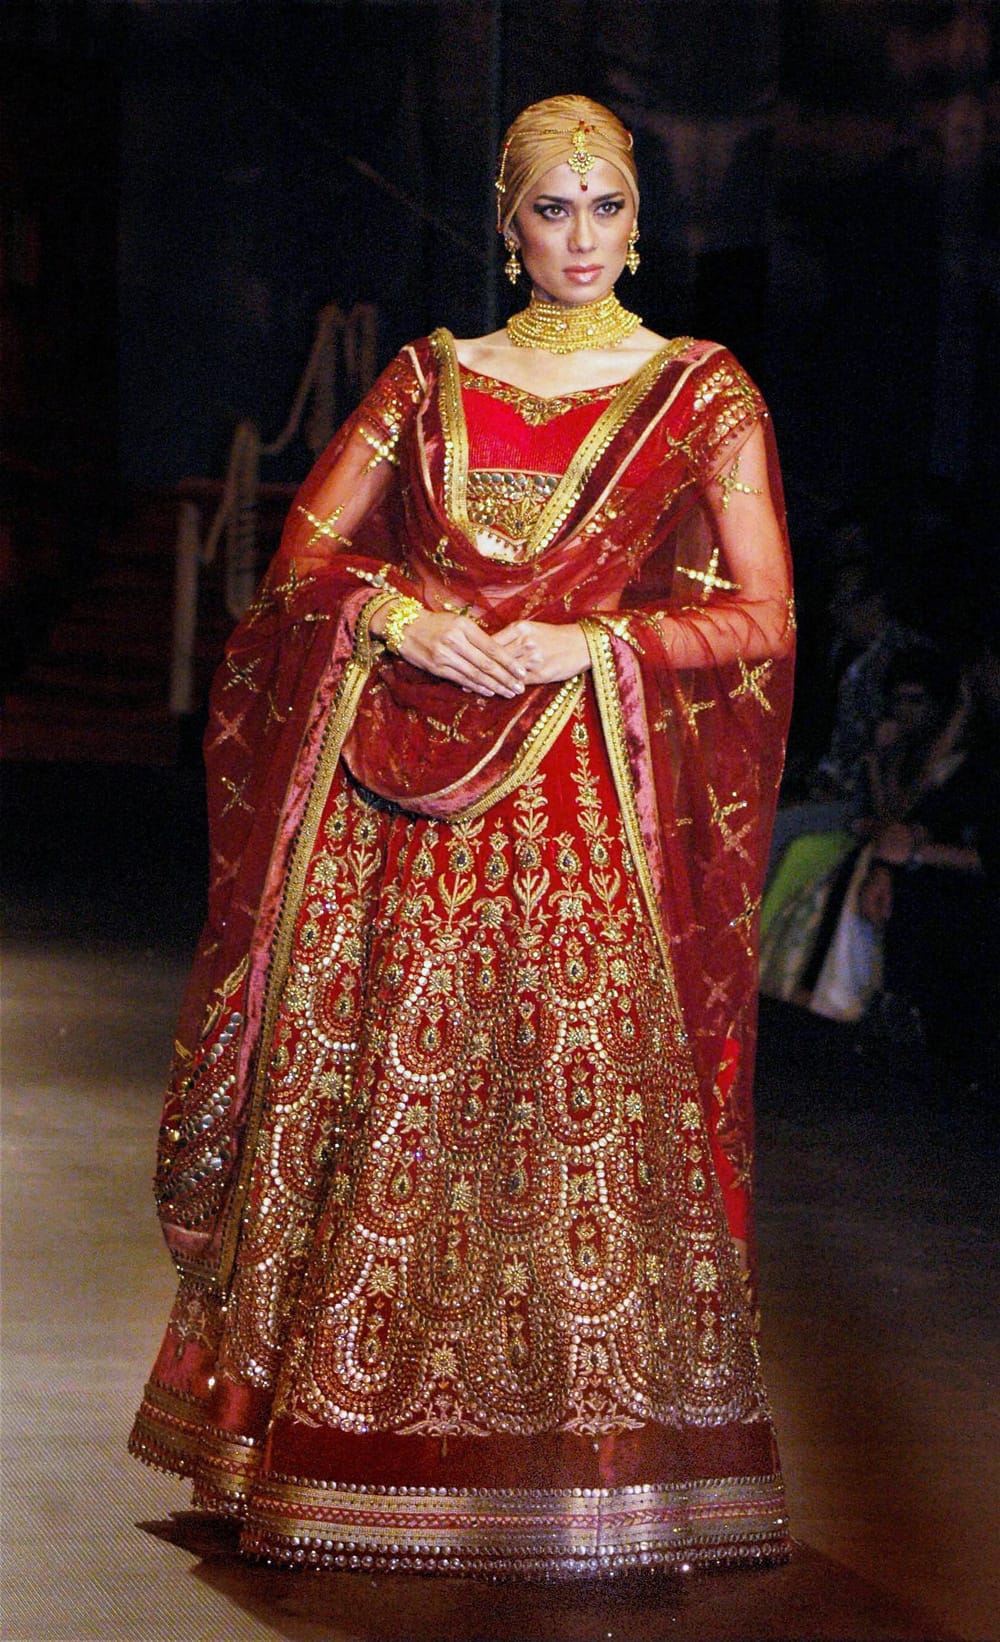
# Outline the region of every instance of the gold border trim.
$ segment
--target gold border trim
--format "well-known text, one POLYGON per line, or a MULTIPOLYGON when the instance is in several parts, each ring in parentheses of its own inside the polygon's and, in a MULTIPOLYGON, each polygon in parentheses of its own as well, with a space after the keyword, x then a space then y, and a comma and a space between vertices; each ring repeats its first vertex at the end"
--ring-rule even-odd
POLYGON ((444 456, 444 500, 447 515, 467 537, 471 545, 475 546, 475 532, 467 510, 467 481, 469 457, 468 432, 462 403, 459 365, 453 334, 442 326, 433 332, 430 339, 439 367, 439 394, 444 456))
MULTIPOLYGON (((612 386, 615 394, 577 450, 526 539, 526 556, 535 557, 549 546, 576 503, 599 460, 667 366, 692 343, 686 335, 669 341, 629 378, 612 386)), ((462 403, 460 369, 453 335, 442 326, 430 338, 440 369, 440 405, 444 450, 444 493, 447 514, 475 547, 475 533, 467 511, 467 484, 469 455, 468 432, 462 403)), ((615 477, 616 483, 634 452, 632 451, 615 477)))
POLYGON ((244 1137, 239 1174, 226 1213, 226 1223, 215 1273, 215 1281, 224 1288, 231 1275, 241 1228, 242 1212, 250 1182, 264 1101, 271 1046, 278 1009, 290 958, 295 924, 318 826, 340 755, 375 658, 369 631, 371 619, 380 608, 399 596, 394 588, 370 598, 357 617, 354 651, 344 671, 326 725, 311 789, 292 851, 268 969, 253 1089, 244 1137))
POLYGON ((390 1487, 327 1483, 283 1476, 263 1477, 254 1490, 240 1548, 275 1560, 318 1567, 354 1565, 434 1569, 447 1572, 571 1575, 631 1566, 716 1565, 783 1560, 789 1549, 781 1474, 609 1488, 526 1489, 390 1487))
MULTIPOLYGON (((577 529, 582 529, 597 513, 620 482, 626 470, 675 403, 678 395, 694 373, 704 365, 707 359, 713 358, 716 353, 724 351, 720 344, 710 353, 691 360, 684 371, 679 375, 670 393, 656 412, 648 421, 614 473, 609 478, 600 494, 595 498, 586 513, 578 522, 577 529)), ((678 339, 678 344, 689 345, 693 339, 687 337, 678 339)), ((676 494, 692 479, 688 478, 671 494, 676 494)))
POLYGON ((509 770, 488 792, 452 817, 456 822, 476 819, 530 778, 567 724, 584 691, 584 675, 575 675, 564 683, 553 699, 546 707, 524 741, 509 770))
MULTIPOLYGON (((576 504, 597 463, 667 366, 691 344, 689 336, 670 340, 623 384, 607 408, 597 420, 574 454, 558 487, 543 509, 528 538, 528 551, 535 556, 549 545, 576 504)), ((628 454, 625 466, 639 448, 638 443, 628 454)))
POLYGON ((599 619, 584 617, 580 623, 586 638, 591 658, 594 689, 615 785, 622 811, 623 824, 660 954, 672 1000, 679 1022, 684 1023, 672 962, 669 940, 663 924, 651 866, 643 839, 637 799, 628 752, 624 715, 619 692, 611 636, 599 619))

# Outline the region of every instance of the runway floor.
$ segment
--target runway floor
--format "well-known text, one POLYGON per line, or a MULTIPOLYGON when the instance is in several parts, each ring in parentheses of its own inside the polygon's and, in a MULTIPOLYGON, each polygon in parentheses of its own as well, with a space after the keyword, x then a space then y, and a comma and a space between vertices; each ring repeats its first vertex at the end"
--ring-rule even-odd
POLYGON ((2 1636, 10 1642, 452 1642, 651 1642, 655 1639, 915 1638, 985 1642, 1000 1636, 996 1529, 1000 1450, 989 1414, 997 1354, 996 1249, 989 1223, 996 1195, 991 1097, 951 1088, 945 1075, 858 1056, 844 1033, 789 1010, 765 1013, 759 1081, 759 1196, 766 1368, 782 1444, 796 1552, 788 1568, 660 1584, 563 1589, 349 1575, 314 1576, 257 1569, 239 1562, 229 1530, 190 1510, 184 1484, 143 1469, 124 1454, 125 1437, 170 1303, 173 1276, 154 1221, 149 1184, 159 1096, 186 953, 196 929, 203 844, 196 781, 159 772, 25 770, 7 773, 5 866, 9 883, 4 981, 4 1087, 3 1598, 2 1636))

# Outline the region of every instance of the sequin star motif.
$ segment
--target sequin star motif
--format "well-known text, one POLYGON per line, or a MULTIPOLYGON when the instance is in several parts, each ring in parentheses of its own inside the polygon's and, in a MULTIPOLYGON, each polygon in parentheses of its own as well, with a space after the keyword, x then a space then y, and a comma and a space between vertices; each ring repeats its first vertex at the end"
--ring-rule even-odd
POLYGON ((267 691, 266 697, 267 713, 265 725, 269 725, 272 721, 279 725, 284 723, 290 715, 291 707, 283 713, 278 710, 275 700, 273 687, 267 691))
POLYGON ((254 691, 258 688, 254 682, 254 672, 260 664, 259 657, 244 664, 238 663, 233 657, 228 656, 225 663, 227 675, 222 688, 227 689, 234 688, 237 684, 254 691))
POLYGON ((437 719, 429 715, 427 717, 427 723, 438 732, 446 742, 456 742, 467 744, 470 738, 460 733, 459 726, 468 709, 468 704, 460 708, 454 719, 449 723, 437 719))
POLYGON ((720 590, 730 592, 738 591, 738 584, 728 580, 718 575, 719 548, 717 544, 713 549, 707 568, 703 571, 683 566, 678 566, 678 571, 689 578, 700 582, 708 593, 720 590))
POLYGON ((720 473, 717 478, 722 494, 721 504, 723 512, 727 512, 733 493, 757 496, 762 495, 762 490, 742 483, 739 478, 740 464, 740 458, 738 455, 727 473, 720 473))
POLYGON ((773 666, 773 660, 767 660, 754 667, 748 667, 742 656, 737 656, 737 662, 740 672, 740 683, 730 694, 730 699, 735 700, 744 695, 751 695, 767 713, 772 711, 772 706, 761 687, 761 683, 767 676, 773 666))
POLYGON ((325 518, 320 518, 305 507, 298 509, 314 528, 306 547, 311 547, 319 540, 323 539, 332 541, 346 548, 351 546, 351 538, 338 531, 336 525, 344 510, 343 505, 336 508, 325 518))
POLYGON ((247 748, 248 744, 242 733, 242 727, 246 714, 246 709, 242 710, 232 717, 227 716, 219 707, 216 711, 215 716, 218 726, 217 732, 212 740, 207 744, 206 751, 213 751, 226 740, 233 739, 240 747, 247 748))
POLYGON ((737 931, 741 931, 747 956, 753 958, 754 950, 749 938, 750 927, 760 904, 760 899, 751 897, 745 885, 741 885, 744 903, 743 911, 730 921, 730 927, 737 931))
POLYGON ((274 586, 273 591, 274 598, 287 599, 294 595, 302 585, 302 581, 297 572, 296 562, 293 557, 289 562, 286 581, 274 586))
POLYGON ((252 806, 244 796, 248 777, 239 782, 237 782, 227 776, 221 776, 221 784, 232 795, 222 809, 222 816, 227 815, 233 808, 238 807, 247 811, 248 813, 252 812, 252 806))

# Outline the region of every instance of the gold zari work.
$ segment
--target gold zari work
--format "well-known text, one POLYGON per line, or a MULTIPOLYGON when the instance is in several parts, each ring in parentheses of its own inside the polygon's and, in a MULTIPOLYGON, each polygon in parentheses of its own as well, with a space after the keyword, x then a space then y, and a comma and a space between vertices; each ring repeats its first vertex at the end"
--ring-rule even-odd
POLYGON ((412 357, 412 350, 406 349, 396 368, 385 372, 365 399, 357 428, 374 452, 370 466, 374 466, 383 460, 395 464, 397 460, 397 450, 402 431, 422 393, 423 387, 412 357), (408 371, 401 367, 404 359, 414 367, 408 371))
POLYGON ((560 826, 543 768, 499 810, 459 826, 401 823, 341 784, 334 788, 309 866, 272 1043, 268 1088, 219 1368, 244 1385, 275 1390, 274 1413, 308 1426, 437 1436, 562 1431, 593 1436, 656 1423, 708 1425, 767 1417, 735 1256, 726 1235, 687 1049, 601 768, 591 759, 592 714, 578 707, 571 725, 577 825, 560 826))
POLYGON ((610 387, 590 388, 554 397, 538 396, 525 389, 504 381, 474 372, 463 367, 461 380, 463 388, 482 393, 512 407, 529 427, 544 426, 579 406, 609 399, 618 391, 619 384, 610 387))
POLYGON ((740 1563, 774 1558, 776 1521, 782 1523, 782 1483, 772 1476, 681 1484, 575 1489, 571 1491, 476 1489, 319 1487, 288 1477, 270 1479, 258 1492, 255 1519, 244 1535, 244 1549, 259 1556, 316 1568, 359 1567, 390 1571, 456 1571, 494 1578, 572 1576, 588 1578, 606 1571, 646 1566, 719 1567, 734 1559, 733 1544, 738 1542, 740 1563), (615 1522, 614 1549, 608 1547, 608 1522, 615 1522))
POLYGON ((558 475, 512 470, 473 470, 469 472, 467 490, 468 515, 476 530, 476 545, 484 556, 516 563, 525 557, 525 548, 529 535, 558 482, 558 475))
MULTIPOLYGON (((578 500, 582 490, 598 462, 662 372, 688 345, 691 339, 682 337, 670 340, 627 380, 608 390, 609 401, 580 444, 546 502, 529 535, 524 556, 529 558, 541 553, 553 541, 578 500)), ((430 339, 441 370, 440 399, 444 452, 444 493, 449 517, 474 541, 476 532, 468 513, 469 439, 462 399, 462 376, 451 333, 441 328, 430 339)))

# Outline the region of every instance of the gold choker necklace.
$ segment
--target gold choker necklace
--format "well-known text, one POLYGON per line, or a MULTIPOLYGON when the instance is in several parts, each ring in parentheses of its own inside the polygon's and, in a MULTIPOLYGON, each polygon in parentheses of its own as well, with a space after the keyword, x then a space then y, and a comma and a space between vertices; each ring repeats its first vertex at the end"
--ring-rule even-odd
POLYGON ((556 354, 569 354, 580 350, 613 347, 630 335, 643 323, 640 316, 625 309, 613 291, 605 297, 593 302, 573 306, 539 300, 533 296, 528 307, 507 320, 506 331, 514 347, 541 349, 556 354))

